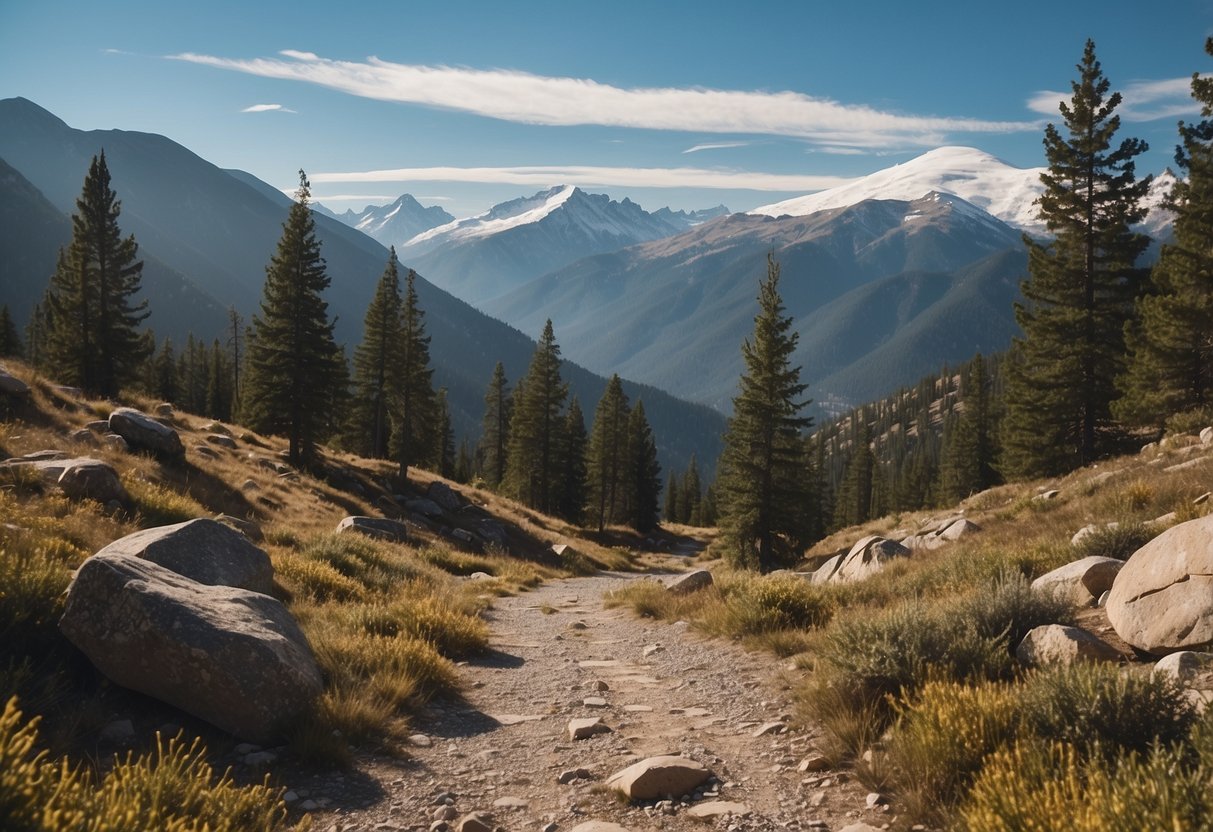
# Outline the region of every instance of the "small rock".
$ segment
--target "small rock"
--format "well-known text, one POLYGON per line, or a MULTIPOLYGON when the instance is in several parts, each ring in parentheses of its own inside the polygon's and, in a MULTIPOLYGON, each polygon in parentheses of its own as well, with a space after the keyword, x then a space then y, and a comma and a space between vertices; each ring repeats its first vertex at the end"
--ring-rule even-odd
POLYGON ((746 804, 729 801, 710 801, 693 806, 685 813, 690 817, 703 820, 710 820, 727 816, 744 816, 750 814, 751 810, 746 804))
POLYGON ((813 754, 803 759, 796 768, 800 773, 812 772, 821 772, 830 770, 832 767, 829 760, 822 754, 813 754))
POLYGON ((786 723, 775 721, 762 724, 753 732, 752 736, 759 737, 766 735, 783 733, 786 729, 786 723))
POLYGON ((604 681, 600 680, 596 680, 593 684, 593 689, 602 692, 609 691, 609 685, 604 681))
POLYGON ((593 779, 593 774, 588 769, 582 768, 571 769, 561 772, 556 781, 562 785, 566 785, 578 779, 593 779))
POLYGON ((711 772, 702 764, 692 759, 675 756, 657 756, 640 761, 612 775, 605 783, 608 787, 619 791, 632 800, 651 800, 667 795, 681 796, 691 792, 711 777, 711 772))
POLYGON ((590 821, 582 823, 570 830, 570 832, 631 832, 628 828, 612 822, 598 821, 590 821))
POLYGON ((659 644, 652 644, 643 648, 642 653, 642 657, 647 658, 656 653, 664 651, 664 647, 659 644))
POLYGON ((669 594, 682 595, 689 594, 712 585, 714 581, 711 571, 699 569, 688 572, 673 579, 666 587, 669 594))
POLYGON ((312 812, 318 810, 320 807, 316 801, 310 799, 300 802, 299 809, 305 812, 312 812))
POLYGON ((235 441, 229 436, 224 434, 214 433, 206 436, 205 441, 209 444, 234 450, 237 446, 235 441))
POLYGON ((414 734, 407 737, 407 741, 411 746, 426 748, 432 747, 433 743, 430 737, 424 734, 414 734))
POLYGON ((450 821, 458 817, 458 811, 451 805, 444 805, 439 807, 432 813, 432 817, 436 820, 441 821, 450 821))
POLYGON ((526 809, 529 805, 529 801, 523 798, 512 796, 504 796, 495 800, 492 804, 494 808, 507 809, 526 809))
POLYGON ((570 720, 567 727, 567 733, 570 740, 575 741, 588 738, 601 733, 610 733, 612 729, 602 722, 601 718, 580 718, 570 720))
POLYGON ((1027 634, 1016 649, 1016 657, 1025 665, 1032 666, 1073 664, 1082 661, 1118 661, 1123 657, 1113 647, 1086 631, 1075 627, 1052 624, 1035 627, 1027 634))
POLYGON ((604 708, 608 706, 608 703, 606 699, 601 697, 587 697, 583 699, 583 706, 591 708, 604 708))
POLYGON ((885 796, 876 792, 872 792, 867 794, 865 801, 865 805, 870 809, 886 804, 888 802, 885 796))

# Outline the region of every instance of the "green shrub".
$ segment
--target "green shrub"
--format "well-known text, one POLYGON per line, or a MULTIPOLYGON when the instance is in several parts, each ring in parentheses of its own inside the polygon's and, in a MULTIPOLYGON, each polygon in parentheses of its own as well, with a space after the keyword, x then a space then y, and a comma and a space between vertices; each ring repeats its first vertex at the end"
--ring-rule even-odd
POLYGON ((305 545, 300 553, 302 557, 324 563, 369 591, 383 593, 391 592, 398 583, 423 576, 423 570, 396 545, 377 542, 355 534, 328 534, 314 538, 305 545))
POLYGON ((1098 747, 1109 758, 1131 751, 1143 753, 1156 743, 1168 745, 1186 740, 1196 721, 1195 711, 1177 684, 1168 678, 1151 674, 1124 672, 1116 666, 1101 664, 1081 664, 1070 667, 1045 670, 1032 675, 1024 685, 1021 706, 1026 729, 1042 738, 1067 743, 1084 754, 1098 747))
POLYGON ((296 595, 318 602, 338 601, 342 602, 362 600, 366 596, 366 591, 362 584, 343 574, 324 561, 294 556, 286 556, 275 560, 275 568, 279 579, 284 581, 296 595))
POLYGON ((208 512, 194 499, 170 488, 148 482, 133 472, 127 472, 120 478, 131 500, 140 527, 147 528, 184 522, 195 518, 209 516, 208 512))
POLYGON ((1102 556, 1126 560, 1136 551, 1157 536, 1157 532, 1143 523, 1122 523, 1115 527, 1102 526, 1083 538, 1075 549, 1077 557, 1102 556))
POLYGON ((978 635, 984 638, 996 638, 1005 645, 1008 653, 1012 653, 1029 631, 1038 626, 1051 623, 1074 624, 1074 613, 1069 604, 1049 594, 1034 592, 1029 581, 1020 572, 1004 571, 996 579, 961 601, 948 617, 961 622, 971 622, 978 635))
POLYGON ((1165 426, 1167 436, 1198 433, 1205 427, 1213 424, 1213 407, 1201 407, 1173 414, 1166 419, 1165 426))
POLYGON ((488 628, 482 620, 465 610, 458 608, 448 596, 415 595, 389 604, 364 604, 353 606, 344 611, 358 629, 371 635, 392 637, 401 635, 429 642, 441 655, 455 659, 461 659, 484 651, 488 643, 488 628))
POLYGON ((270 789, 267 784, 237 787, 226 774, 216 779, 199 739, 188 745, 179 736, 168 741, 158 740, 156 752, 117 761, 98 783, 87 770, 72 766, 68 761, 52 762, 45 751, 38 751, 37 719, 25 722, 14 698, 9 700, 0 719, 0 828, 16 830, 79 830, 83 832, 200 832, 268 832, 286 828, 286 809, 281 800, 281 790, 270 789))

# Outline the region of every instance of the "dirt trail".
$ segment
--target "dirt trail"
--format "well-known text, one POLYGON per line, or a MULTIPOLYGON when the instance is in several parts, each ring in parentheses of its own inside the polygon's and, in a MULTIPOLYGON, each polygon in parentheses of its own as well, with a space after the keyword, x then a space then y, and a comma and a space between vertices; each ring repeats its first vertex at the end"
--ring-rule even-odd
POLYGON ((522 595, 495 600, 487 618, 492 630, 491 654, 461 667, 466 694, 464 701, 437 701, 416 723, 410 760, 363 757, 352 775, 312 777, 305 794, 330 806, 313 819, 319 830, 427 830, 443 811, 441 796, 449 796, 455 819, 475 811, 492 813, 493 824, 506 830, 570 829, 587 820, 613 821, 635 831, 650 829, 703 829, 706 822, 690 817, 683 802, 628 805, 601 787, 603 779, 639 759, 660 754, 682 754, 706 764, 717 777, 691 805, 717 800, 743 802, 751 814, 707 820, 707 827, 743 830, 838 829, 860 820, 882 827, 892 816, 865 806, 866 790, 845 773, 799 773, 797 765, 811 749, 812 734, 795 729, 755 736, 769 722, 789 722, 793 707, 782 663, 767 655, 751 654, 727 642, 702 638, 681 622, 670 624, 638 619, 628 611, 603 609, 602 595, 643 577, 612 573, 554 582, 522 595), (601 717, 613 732, 574 742, 565 733, 570 718, 601 717), (560 785, 560 774, 582 768, 591 776, 560 785))

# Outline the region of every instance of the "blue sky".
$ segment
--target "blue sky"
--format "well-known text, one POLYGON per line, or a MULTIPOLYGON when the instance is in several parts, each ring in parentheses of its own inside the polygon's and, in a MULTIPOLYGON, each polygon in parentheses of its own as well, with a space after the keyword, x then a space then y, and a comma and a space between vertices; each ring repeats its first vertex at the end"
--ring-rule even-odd
POLYGON ((338 211, 410 192, 461 217, 484 210, 495 202, 567 182, 655 207, 700 208, 721 203, 739 211, 795 196, 911 158, 939 144, 974 145, 1020 167, 1043 165, 1042 125, 1056 119, 1056 91, 1068 91, 1086 37, 1092 37, 1113 88, 1125 92, 1123 135, 1144 137, 1152 147, 1139 169, 1156 173, 1172 160, 1176 120, 1197 115, 1185 93, 1192 71, 1213 71, 1202 44, 1213 31, 1213 0, 1158 2, 1059 0, 990 4, 975 2, 570 2, 239 2, 56 2, 52 0, 0 0, 0 97, 25 96, 79 128, 123 128, 164 134, 221 166, 246 169, 273 185, 288 189, 301 166, 312 176, 316 197, 338 211))

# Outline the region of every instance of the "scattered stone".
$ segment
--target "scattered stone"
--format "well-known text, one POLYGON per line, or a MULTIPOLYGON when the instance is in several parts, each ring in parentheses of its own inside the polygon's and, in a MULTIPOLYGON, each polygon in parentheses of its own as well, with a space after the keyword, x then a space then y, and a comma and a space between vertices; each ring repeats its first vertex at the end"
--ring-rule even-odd
POLYGON ((728 816, 744 816, 750 814, 751 810, 746 804, 737 802, 716 800, 698 804, 687 810, 686 814, 690 817, 701 820, 713 820, 717 818, 728 816))
POLYGON ((202 430, 208 433, 221 434, 227 436, 231 436, 231 430, 223 424, 216 421, 212 421, 202 427, 202 430))
POLYGON ((786 723, 778 721, 771 721, 763 724, 753 731, 752 737, 760 737, 766 735, 783 733, 786 729, 786 723))
POLYGON ((25 382, 13 376, 6 371, 0 369, 0 392, 15 397, 24 397, 30 395, 30 388, 25 382))
POLYGON ((710 778, 711 772, 699 762, 679 756, 659 756, 642 760, 610 776, 606 782, 607 787, 620 791, 625 796, 632 800, 649 800, 671 795, 676 797, 688 794, 710 778))
POLYGON ((830 762, 824 755, 817 753, 804 758, 797 767, 797 770, 802 773, 810 772, 814 773, 831 770, 832 766, 830 762))
POLYGON ((80 458, 67 461, 63 470, 57 480, 58 485, 68 498, 75 500, 92 499, 102 503, 113 501, 123 504, 129 503, 129 497, 115 469, 107 463, 89 458, 80 458))
POLYGON ((1174 526, 1153 539, 1132 555, 1118 574, 1107 603, 1108 617, 1117 634, 1132 646, 1148 653, 1161 654, 1203 646, 1213 641, 1213 516, 1208 516, 1174 526))
POLYGON ((1083 527, 1076 532, 1071 539, 1071 546, 1078 546, 1083 540, 1101 530, 1113 530, 1119 527, 1119 523, 1115 521, 1103 524, 1089 524, 1083 527))
POLYGON ((580 768, 566 770, 560 773, 556 781, 562 785, 566 785, 576 780, 583 779, 593 779, 593 774, 587 769, 580 768))
POLYGON ((432 500, 426 499, 410 499, 402 502, 407 511, 426 517, 436 518, 442 516, 444 512, 442 508, 432 500))
POLYGON ((458 511, 466 502, 461 495, 444 482, 434 481, 428 487, 426 497, 444 510, 453 512, 458 511))
POLYGON ((837 554, 828 559, 815 571, 809 577, 810 582, 814 584, 823 584, 829 581, 833 576, 846 555, 841 554, 837 554))
POLYGON ((385 518, 378 518, 366 516, 348 516, 341 520, 336 529, 336 533, 359 533, 373 538, 395 542, 406 542, 409 538, 407 525, 402 522, 385 518))
POLYGON ((1150 526, 1164 526, 1168 527, 1178 519, 1176 512, 1169 512, 1145 523, 1150 526))
POLYGON ((273 590, 273 569, 268 553, 251 543, 244 534, 217 520, 202 518, 174 525, 151 528, 128 535, 101 549, 95 556, 99 558, 122 556, 142 558, 204 585, 236 587, 268 595, 273 590))
POLYGON ((878 536, 869 536, 858 541, 843 559, 830 579, 831 582, 850 582, 864 579, 881 571, 890 560, 910 555, 911 551, 901 543, 878 536))
POLYGON ((495 800, 492 804, 494 808, 511 809, 526 809, 529 805, 529 801, 523 798, 511 796, 504 796, 495 800))
POLYGON ((474 531, 486 542, 498 547, 507 548, 509 543, 508 533, 503 525, 493 520, 485 519, 479 519, 474 522, 474 531))
POLYGON ((652 644, 644 647, 642 651, 642 657, 647 658, 656 653, 663 652, 665 648, 660 644, 652 644))
POLYGON ((953 541, 966 537, 974 533, 981 531, 981 527, 972 521, 965 518, 961 518, 956 520, 937 533, 937 537, 944 540, 953 541))
POLYGON ((583 699, 583 706, 591 708, 604 708, 608 706, 608 703, 606 699, 601 697, 587 697, 583 699))
POLYGON ((476 536, 466 529, 456 528, 451 531, 452 537, 466 544, 472 544, 476 543, 476 536))
POLYGON ((266 595, 232 587, 204 585, 147 560, 123 554, 85 559, 70 585, 59 629, 113 682, 169 703, 237 736, 257 743, 279 738, 279 728, 302 712, 323 689, 322 679, 306 639, 295 620, 280 602, 266 595))
POLYGON ((858 822, 842 828, 839 832, 884 832, 884 830, 866 823, 858 822))
POLYGON ((75 443, 84 444, 95 446, 98 444, 97 436, 86 428, 81 428, 68 435, 69 440, 75 443))
POLYGON ((685 595, 713 585, 713 576, 709 570, 696 569, 676 577, 666 586, 668 592, 675 595, 685 595))
POLYGON ((255 491, 260 490, 260 485, 255 480, 248 478, 241 483, 240 488, 244 491, 255 491))
POLYGON ((1026 666, 1068 665, 1083 661, 1119 661, 1123 656, 1114 648, 1095 636, 1079 628, 1054 624, 1033 627, 1016 648, 1016 657, 1026 666))
POLYGON ((867 808, 872 809, 885 804, 888 802, 885 796, 876 792, 872 792, 867 794, 865 801, 867 808))
POLYGON ((1110 590, 1117 574, 1124 565, 1124 561, 1113 558, 1098 556, 1089 556, 1051 571, 1033 581, 1031 586, 1036 591, 1060 597, 1075 606, 1088 606, 1104 592, 1110 590))
POLYGON ((193 450, 198 455, 210 459, 215 459, 219 458, 219 454, 216 450, 205 444, 199 444, 194 446, 193 450))
POLYGON ((603 733, 609 733, 613 730, 603 722, 600 717, 580 718, 570 720, 567 727, 568 738, 572 741, 584 739, 603 733))
POLYGON ((1157 662, 1152 671, 1154 675, 1167 675, 1185 687, 1197 690, 1213 690, 1213 653, 1207 653, 1187 651, 1181 651, 1167 656, 1157 662))
POLYGON ((180 458, 184 456, 184 448, 177 431, 133 408, 122 407, 113 411, 109 418, 110 430, 124 439, 130 447, 139 450, 147 450, 158 456, 169 458, 180 458))
POLYGON ((174 416, 174 406, 170 403, 158 403, 154 409, 155 415, 157 418, 166 419, 172 419, 174 416))
POLYGON ((1207 446, 1213 443, 1213 425, 1202 429, 1199 434, 1199 437, 1201 444, 1207 446))
POLYGON ((572 832, 631 832, 628 828, 612 822, 596 821, 583 822, 569 831, 572 832))
POLYGON ((1042 502, 1054 500, 1060 495, 1060 491, 1056 489, 1048 489, 1032 497, 1033 501, 1038 501, 1042 502))
POLYGON ((230 449, 235 450, 237 446, 235 440, 226 434, 212 433, 205 436, 205 441, 210 444, 230 449))
POLYGON ((68 398, 79 400, 84 398, 84 393, 82 389, 78 387, 67 385, 53 385, 52 390, 61 395, 68 398))
POLYGON ((121 436, 114 433, 107 433, 102 437, 102 441, 108 446, 120 452, 126 452, 130 450, 130 444, 121 436))
POLYGON ((494 828, 492 822, 491 817, 484 813, 478 812, 474 812, 459 819, 455 826, 456 832, 493 832, 494 828))
POLYGON ((432 740, 428 735, 422 734, 414 734, 407 737, 407 742, 411 745, 415 747, 430 748, 433 744, 432 740))
POLYGON ((1193 501, 1193 505, 1201 505, 1208 501, 1213 494, 1213 492, 1206 491, 1197 497, 1193 501))

